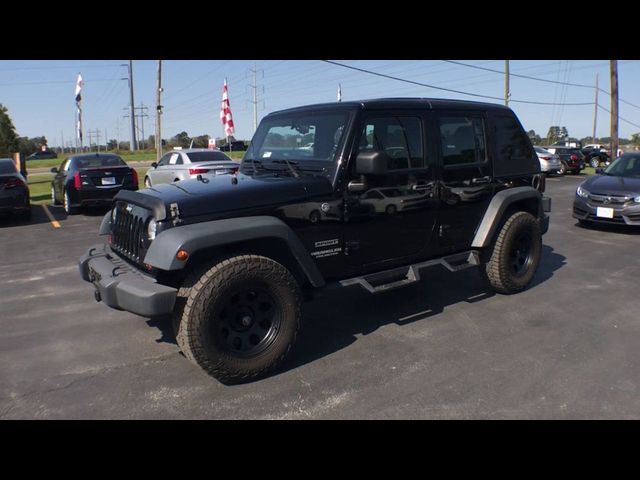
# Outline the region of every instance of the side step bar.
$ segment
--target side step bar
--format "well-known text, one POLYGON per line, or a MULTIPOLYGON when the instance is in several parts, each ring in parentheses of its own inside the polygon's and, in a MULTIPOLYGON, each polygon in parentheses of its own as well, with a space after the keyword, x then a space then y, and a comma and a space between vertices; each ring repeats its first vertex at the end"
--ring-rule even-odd
POLYGON ((477 251, 473 250, 414 264, 409 266, 405 266, 339 281, 340 285, 344 287, 355 285, 359 285, 371 293, 375 294, 399 288, 420 281, 420 270, 424 268, 439 265, 443 266, 452 272, 456 272, 468 268, 480 265, 479 255, 477 251))

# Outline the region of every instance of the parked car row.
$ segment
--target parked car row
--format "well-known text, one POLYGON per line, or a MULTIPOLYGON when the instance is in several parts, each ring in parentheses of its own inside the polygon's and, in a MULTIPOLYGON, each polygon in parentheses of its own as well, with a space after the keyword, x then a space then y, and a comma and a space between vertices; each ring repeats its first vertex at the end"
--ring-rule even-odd
POLYGON ((559 147, 555 146, 545 147, 535 146, 534 149, 538 157, 540 164, 541 171, 548 174, 558 174, 563 175, 567 173, 578 174, 584 169, 585 165, 584 156, 579 148, 565 147, 559 147))

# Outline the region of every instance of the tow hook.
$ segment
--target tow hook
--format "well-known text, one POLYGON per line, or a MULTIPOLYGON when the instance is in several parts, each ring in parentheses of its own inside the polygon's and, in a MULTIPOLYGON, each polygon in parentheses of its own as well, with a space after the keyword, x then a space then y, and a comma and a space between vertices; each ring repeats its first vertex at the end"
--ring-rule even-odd
POLYGON ((99 291, 98 290, 94 290, 94 297, 96 301, 97 302, 101 302, 101 295, 99 291))

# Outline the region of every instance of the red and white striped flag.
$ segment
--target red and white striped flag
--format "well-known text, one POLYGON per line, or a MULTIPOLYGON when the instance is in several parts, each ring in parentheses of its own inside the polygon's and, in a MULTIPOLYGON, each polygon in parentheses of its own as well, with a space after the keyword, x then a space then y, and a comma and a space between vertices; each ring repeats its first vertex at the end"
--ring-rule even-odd
POLYGON ((227 137, 233 135, 234 131, 234 125, 232 117, 228 95, 228 91, 227 82, 225 78, 223 89, 222 101, 221 108, 220 117, 227 137))

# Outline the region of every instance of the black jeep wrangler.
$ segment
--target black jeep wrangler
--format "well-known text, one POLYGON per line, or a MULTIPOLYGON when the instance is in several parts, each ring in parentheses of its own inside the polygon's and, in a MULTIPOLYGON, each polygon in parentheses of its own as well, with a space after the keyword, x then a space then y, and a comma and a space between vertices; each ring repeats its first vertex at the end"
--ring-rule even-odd
POLYGON ((171 314, 178 344, 185 356, 226 384, 261 376, 283 361, 298 335, 305 294, 327 286, 359 286, 374 294, 420 281, 420 269, 440 265, 452 271, 477 266, 494 291, 509 294, 524 290, 534 276, 540 260, 543 234, 547 231, 550 199, 543 196, 544 183, 536 153, 513 111, 500 105, 436 99, 384 99, 308 106, 272 113, 262 120, 236 174, 182 181, 134 192, 122 191, 116 196, 113 209, 103 218, 99 233, 108 236, 108 243, 90 248, 78 265, 83 279, 95 285, 95 298, 112 307, 149 317, 171 314))

